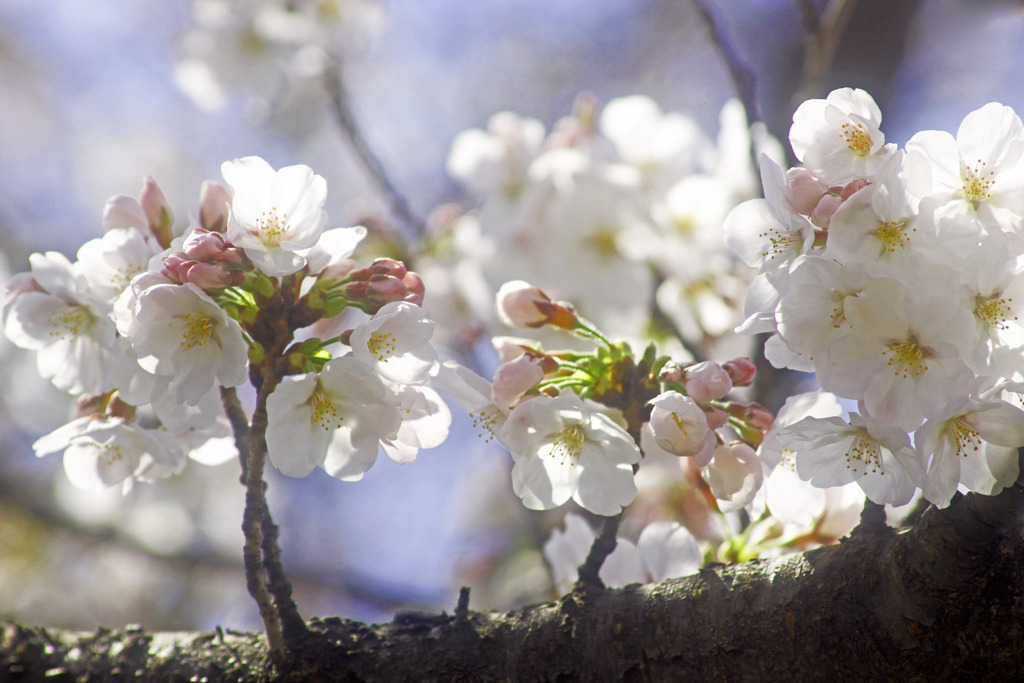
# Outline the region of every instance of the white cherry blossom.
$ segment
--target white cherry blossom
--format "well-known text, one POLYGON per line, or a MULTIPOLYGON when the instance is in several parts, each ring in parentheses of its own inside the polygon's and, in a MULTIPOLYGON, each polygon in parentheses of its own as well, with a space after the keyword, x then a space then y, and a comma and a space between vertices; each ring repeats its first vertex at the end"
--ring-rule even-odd
POLYGON ((111 389, 119 349, 114 325, 66 257, 57 252, 30 255, 31 277, 27 287, 16 290, 4 308, 4 333, 14 344, 22 348, 36 351, 39 373, 60 389, 76 394, 101 394, 111 389))
POLYGON ((306 260, 300 252, 315 246, 327 219, 323 207, 326 197, 326 181, 305 165, 289 166, 275 171, 266 161, 258 157, 246 157, 222 164, 222 174, 234 192, 231 204, 226 238, 242 249, 264 274, 274 277, 292 274, 306 265, 306 260))
POLYGON ((405 302, 392 302, 382 307, 371 319, 356 326, 353 330, 349 341, 354 356, 373 368, 382 378, 389 382, 402 385, 422 385, 436 372, 438 367, 437 353, 430 341, 435 325, 417 305, 405 302))
POLYGON ((329 360, 320 372, 285 377, 267 400, 268 424, 266 435, 268 456, 272 464, 284 474, 295 477, 307 477, 318 465, 333 477, 347 481, 357 481, 375 463, 381 438, 394 441, 401 424, 396 399, 370 367, 350 354, 329 360))
POLYGON ((148 474, 151 479, 155 475, 164 476, 179 472, 184 465, 184 454, 173 441, 159 438, 156 432, 145 430, 117 418, 81 417, 36 440, 33 447, 39 457, 63 451, 65 471, 70 482, 79 488, 99 489, 130 482, 134 477, 148 474))
POLYGON ((857 178, 871 179, 888 154, 893 153, 894 145, 885 145, 884 136, 880 130, 881 112, 869 94, 860 89, 842 88, 831 92, 826 99, 813 99, 803 102, 795 112, 789 137, 796 157, 801 160, 811 173, 828 185, 843 185, 857 178))
POLYGON ((972 401, 956 415, 946 420, 927 421, 915 434, 915 445, 922 458, 930 458, 923 487, 924 496, 931 502, 941 507, 947 506, 959 485, 968 490, 990 495, 997 493, 1014 482, 1018 474, 1018 448, 1024 445, 1024 411, 1002 400, 972 401))
POLYGON ((641 446, 646 456, 656 452, 681 457, 692 456, 700 467, 706 466, 710 462, 716 442, 715 433, 709 428, 705 414, 693 399, 674 391, 669 391, 661 394, 649 402, 652 407, 650 420, 644 424, 641 434, 641 446))
POLYGON ((169 389, 176 397, 190 405, 195 405, 215 386, 233 387, 247 382, 247 359, 248 347, 238 323, 233 320, 199 287, 190 283, 181 285, 158 284, 144 290, 138 296, 132 316, 120 330, 128 336, 143 368, 153 374, 171 377, 169 389))
POLYGON ((920 457, 914 450, 906 433, 881 420, 851 413, 849 423, 838 417, 823 418, 807 417, 780 430, 777 436, 782 447, 795 452, 797 473, 804 479, 819 487, 833 487, 855 482, 859 484, 869 499, 878 504, 902 505, 909 502, 925 473, 920 457))
MULTIPOLYGON (((659 521, 646 525, 635 544, 627 539, 618 537, 614 551, 606 558, 599 571, 599 577, 609 588, 620 588, 633 583, 652 583, 696 573, 702 565, 701 552, 694 537, 686 528, 675 522, 659 521)), ((583 518, 571 513, 565 516, 564 531, 556 528, 544 545, 544 554, 551 568, 557 590, 562 594, 569 591, 578 578, 578 568, 584 561, 595 538, 594 532, 583 518)))
POLYGON ((526 400, 514 408, 498 433, 499 441, 509 449, 515 462, 512 473, 514 490, 529 509, 549 509, 563 504, 571 498, 585 509, 600 515, 614 515, 634 499, 637 491, 632 467, 640 461, 640 450, 626 431, 609 416, 601 405, 567 391, 554 398, 543 395, 526 400))

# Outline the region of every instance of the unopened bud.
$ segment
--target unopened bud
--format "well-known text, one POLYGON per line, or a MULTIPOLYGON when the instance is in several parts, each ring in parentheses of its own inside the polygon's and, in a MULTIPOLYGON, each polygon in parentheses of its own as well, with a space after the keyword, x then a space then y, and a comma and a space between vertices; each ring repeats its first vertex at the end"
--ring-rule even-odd
POLYGON ((806 168, 792 168, 787 171, 786 176, 787 185, 785 197, 794 210, 803 215, 810 215, 814 210, 820 200, 828 190, 827 186, 816 178, 806 168))
POLYGON ((811 223, 820 228, 827 229, 830 223, 831 217, 841 205, 843 200, 838 195, 832 194, 826 194, 821 199, 810 214, 811 223))
POLYGON ((574 329, 578 321, 576 314, 569 306, 560 302, 553 302, 543 291, 520 280, 505 282, 499 290, 496 297, 496 307, 499 318, 508 326, 515 327, 537 328, 548 324, 565 329, 574 329))
POLYGON ((154 179, 150 176, 145 176, 144 185, 140 195, 140 204, 146 216, 149 227, 157 241, 162 247, 167 248, 170 244, 172 239, 171 228, 173 221, 173 215, 162 192, 154 179))
POLYGON ((839 194, 841 199, 845 201, 858 191, 869 185, 870 181, 863 179, 856 179, 843 187, 839 194))
POLYGON ((723 369, 727 372, 734 386, 747 386, 753 381, 756 375, 756 367, 754 363, 747 358, 741 357, 728 361, 722 365, 723 369))
POLYGON ((404 301, 412 303, 418 306, 422 306, 425 294, 425 286, 421 277, 416 272, 408 271, 402 280, 406 287, 407 293, 404 301))
POLYGON ((204 181, 201 187, 199 203, 199 214, 200 224, 203 228, 212 232, 225 233, 229 212, 229 206, 233 200, 230 192, 224 185, 211 181, 204 181))
POLYGON ((702 404, 724 397, 732 388, 732 381, 729 375, 719 364, 708 361, 689 366, 685 370, 685 386, 687 394, 697 402, 702 404))

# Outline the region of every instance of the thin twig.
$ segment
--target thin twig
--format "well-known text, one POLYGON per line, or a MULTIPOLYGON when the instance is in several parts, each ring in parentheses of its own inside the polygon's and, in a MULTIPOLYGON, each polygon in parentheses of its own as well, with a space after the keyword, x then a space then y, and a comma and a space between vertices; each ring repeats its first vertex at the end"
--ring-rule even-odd
POLYGON ((819 95, 825 77, 831 68, 836 52, 846 28, 857 4, 856 0, 830 0, 821 15, 814 30, 809 33, 805 41, 805 52, 801 87, 795 95, 793 102, 797 103, 819 95))
POLYGON ((737 93, 746 111, 748 124, 752 124, 763 120, 757 103, 756 90, 756 80, 752 71, 740 57, 728 35, 721 29, 713 14, 703 0, 690 0, 706 27, 712 44, 720 56, 728 71, 737 93))
MULTIPOLYGON (((247 483, 246 516, 250 511, 250 494, 256 497, 251 502, 258 512, 258 536, 264 586, 273 599, 275 609, 274 618, 282 639, 282 652, 292 654, 309 632, 292 597, 292 587, 285 574, 277 541, 278 529, 272 519, 265 495, 266 487, 262 474, 267 452, 266 431, 268 422, 267 399, 280 381, 271 362, 265 362, 261 368, 263 379, 257 397, 247 441, 250 459, 250 467, 259 469, 258 473, 250 471, 247 483)), ((268 643, 270 627, 268 623, 268 643)), ((247 548, 249 543, 247 534, 247 548)))
POLYGON ((256 602, 266 629, 268 643, 272 659, 279 667, 286 663, 287 658, 280 619, 268 593, 263 564, 263 542, 262 523, 265 510, 265 484, 263 480, 263 469, 265 462, 265 456, 259 448, 254 448, 252 431, 244 441, 244 452, 247 463, 245 476, 246 492, 242 527, 245 540, 243 548, 243 561, 248 591, 256 602))
POLYGON ((617 532, 622 517, 622 513, 612 516, 603 518, 601 529, 589 551, 584 563, 578 568, 578 580, 574 590, 580 590, 595 589, 602 590, 606 587, 599 576, 599 572, 605 560, 614 550, 617 544, 617 532))
POLYGON ((331 58, 325 71, 324 82, 331 106, 340 129, 349 145, 379 193, 385 200, 392 215, 404 225, 408 233, 409 248, 415 250, 428 230, 425 221, 413 213, 406 198, 397 190, 380 161, 370 147, 357 122, 351 106, 351 100, 345 86, 341 63, 331 58))

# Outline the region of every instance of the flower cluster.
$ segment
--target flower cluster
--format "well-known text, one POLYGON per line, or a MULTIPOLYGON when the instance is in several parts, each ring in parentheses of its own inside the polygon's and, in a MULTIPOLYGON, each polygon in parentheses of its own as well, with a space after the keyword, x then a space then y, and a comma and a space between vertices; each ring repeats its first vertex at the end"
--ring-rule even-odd
POLYGON ((761 162, 765 198, 748 201, 731 212, 725 224, 729 245, 759 273, 747 299, 746 332, 771 334, 765 353, 775 366, 815 372, 822 389, 857 402, 859 414, 805 417, 778 430, 780 450, 802 478, 821 488, 857 482, 871 500, 880 503, 906 504, 919 486, 930 502, 946 506, 958 488, 992 495, 1013 482, 1018 474, 1017 448, 1024 445, 1024 414, 1019 406, 1024 377, 1024 328, 1020 319, 1024 296, 1024 126, 1012 109, 993 102, 967 115, 955 136, 934 130, 918 133, 901 149, 883 140, 880 111, 867 92, 842 88, 824 99, 805 102, 796 112, 789 139, 803 166, 784 172, 768 158, 761 162))
POLYGON ((414 460, 419 449, 438 445, 447 435, 451 413, 427 383, 440 366, 430 340, 434 324, 422 314, 423 282, 401 263, 383 258, 362 269, 349 258, 366 231, 361 227, 325 230, 326 182, 304 165, 276 169, 252 156, 223 164, 222 172, 228 185, 203 184, 198 215, 181 236, 172 236, 172 214, 156 184, 148 178, 140 198, 112 197, 104 212, 105 235, 83 245, 74 263, 55 251, 31 256, 31 271, 12 278, 4 311, 5 334, 18 346, 37 351, 39 371, 61 389, 80 396, 77 419, 35 442, 37 455, 64 451, 65 469, 73 482, 90 488, 165 476, 181 470, 187 455, 230 433, 221 391, 252 382, 265 398, 267 455, 286 474, 303 477, 318 465, 340 479, 358 479, 373 464, 380 446, 398 463, 414 460), (327 340, 313 334, 348 309, 363 319, 327 340))
MULTIPOLYGON (((503 282, 522 277, 558 298, 572 301, 588 319, 630 341, 648 339, 651 331, 681 335, 693 344, 732 330, 744 284, 734 273, 735 261, 721 242, 721 225, 729 209, 756 192, 756 181, 750 161, 751 134, 738 100, 729 102, 722 111, 719 143, 709 140, 691 118, 678 113, 663 113, 651 98, 635 96, 612 100, 599 111, 593 99, 580 97, 573 115, 558 122, 547 135, 542 122, 505 111, 491 117, 486 130, 464 130, 454 140, 447 164, 449 172, 478 202, 477 208, 451 221, 451 246, 456 259, 452 267, 428 272, 460 295, 477 320, 495 324, 491 297, 503 282), (650 312, 655 305, 663 314, 652 323, 650 312)), ((775 141, 759 136, 754 142, 771 144, 775 141)))
POLYGON ((754 378, 754 365, 743 357, 721 365, 709 361, 679 366, 666 357, 657 357, 653 343, 637 358, 627 342, 611 343, 568 303, 552 301, 543 291, 521 280, 503 284, 497 296, 498 316, 512 326, 532 328, 549 325, 597 343, 596 352, 547 351, 528 339, 499 338, 495 341, 504 363, 497 369, 491 382, 456 364, 446 363, 438 377, 444 389, 474 417, 479 427, 509 450, 515 462, 512 472, 513 489, 528 508, 542 510, 557 507, 571 499, 588 511, 607 516, 618 514, 637 494, 635 475, 643 457, 694 461, 720 511, 738 510, 752 501, 762 481, 762 467, 751 446, 736 438, 737 434, 755 445, 760 443, 773 418, 761 405, 736 403, 725 397, 735 386, 747 386, 754 378))

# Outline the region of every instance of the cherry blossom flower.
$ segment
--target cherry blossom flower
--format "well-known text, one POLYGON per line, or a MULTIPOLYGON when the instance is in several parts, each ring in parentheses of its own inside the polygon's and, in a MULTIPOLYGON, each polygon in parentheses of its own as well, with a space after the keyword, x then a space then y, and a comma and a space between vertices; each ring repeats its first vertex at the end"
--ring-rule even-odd
POLYGON ((194 405, 216 385, 227 387, 238 386, 248 380, 247 365, 248 346, 238 325, 195 284, 187 283, 182 285, 156 284, 139 293, 136 303, 127 320, 119 319, 119 330, 129 338, 143 368, 154 374, 172 377, 169 390, 182 401, 194 405))
POLYGON ((160 247, 146 239, 145 234, 133 226, 118 229, 108 230, 102 237, 88 241, 79 249, 74 267, 76 273, 84 279, 90 293, 102 304, 110 308, 134 277, 147 271, 150 259, 160 247))
POLYGON ((404 464, 414 461, 420 448, 432 448, 440 445, 447 438, 452 417, 449 409, 441 397, 430 387, 406 385, 400 388, 396 393, 397 409, 401 422, 394 437, 381 436, 381 445, 386 454, 394 461, 400 464, 404 464))
POLYGON ((955 287, 956 277, 937 266, 913 276, 917 285, 912 290, 900 280, 873 278, 860 296, 846 298, 844 311, 852 326, 853 332, 838 339, 829 346, 826 358, 815 362, 821 386, 837 395, 863 401, 866 414, 884 419, 906 431, 916 429, 925 418, 946 418, 959 408, 975 388, 974 376, 962 359, 962 349, 970 323, 970 307, 963 293, 955 287))
POLYGON ((646 456, 656 452, 682 457, 692 456, 700 467, 706 466, 710 462, 717 439, 713 431, 709 428, 705 414, 691 397, 682 395, 674 391, 669 391, 661 394, 649 402, 652 407, 650 420, 644 424, 641 433, 641 446, 646 456))
POLYGON ((315 246, 327 219, 323 207, 326 197, 326 181, 305 165, 289 166, 276 171, 260 157, 245 157, 222 165, 222 174, 234 191, 227 228, 227 239, 243 250, 262 272, 271 277, 293 274, 304 266, 307 260, 298 252, 315 246))
POLYGON ((988 232, 1019 230, 1024 220, 1024 168, 1021 164, 1024 153, 1024 125, 1011 108, 997 103, 990 103, 964 117, 955 139, 949 133, 938 131, 923 131, 913 136, 906 146, 908 154, 904 173, 909 191, 927 203, 929 209, 936 212, 935 219, 940 236, 944 233, 960 234, 976 225, 973 234, 979 236, 982 229, 988 232))
POLYGON ((438 364, 437 353, 430 341, 435 325, 418 306, 405 302, 392 302, 384 306, 369 320, 356 326, 353 330, 349 341, 354 356, 373 368, 384 380, 397 384, 419 385, 426 382, 437 370, 438 364))
POLYGON ((4 331, 8 339, 21 348, 37 351, 37 363, 40 374, 60 389, 76 394, 86 393, 96 395, 110 391, 119 348, 114 325, 67 258, 56 252, 30 255, 31 281, 19 284, 4 309, 4 331))
POLYGON ((857 482, 871 501, 880 504, 903 505, 910 501, 916 489, 916 484, 924 479, 924 469, 920 457, 914 450, 906 433, 879 419, 866 417, 851 412, 849 424, 840 417, 821 418, 807 417, 778 431, 778 439, 783 448, 795 452, 797 473, 804 479, 819 487, 832 487, 857 482))
POLYGON ((947 506, 960 484, 968 490, 990 495, 997 493, 1016 481, 1018 473, 1018 448, 1024 445, 1024 411, 1004 401, 998 400, 977 401, 972 399, 958 414, 948 419, 927 421, 915 434, 915 444, 922 458, 930 458, 923 487, 925 497, 931 502, 941 507, 947 506))
POLYGON ((150 478, 179 472, 184 465, 184 454, 171 440, 161 439, 154 432, 142 429, 119 418, 95 418, 90 416, 76 419, 36 441, 32 446, 39 457, 63 451, 65 471, 71 483, 80 488, 91 489, 107 488, 123 482, 130 483, 133 478, 147 472, 150 478))
POLYGON ((828 185, 843 185, 857 178, 872 178, 878 167, 896 147, 884 144, 884 136, 880 130, 881 112, 869 94, 860 89, 842 88, 831 92, 826 99, 810 99, 801 104, 794 114, 789 137, 795 154, 813 175, 828 185))
POLYGON ((688 395, 696 402, 702 404, 724 397, 732 388, 732 380, 727 371, 718 364, 710 361, 705 361, 686 367, 685 372, 685 387, 688 395))
MULTIPOLYGON (((646 525, 635 543, 620 537, 613 552, 606 558, 599 571, 599 577, 609 588, 620 588, 633 583, 652 583, 696 573, 702 565, 702 557, 696 541, 688 529, 675 522, 659 521, 646 525)), ((584 561, 596 536, 583 518, 570 512, 565 518, 564 531, 556 528, 544 545, 544 554, 550 566, 557 590, 562 594, 569 591, 578 578, 578 568, 584 561)))
POLYGON ((512 473, 514 490, 529 509, 549 509, 561 505, 571 498, 587 510, 602 515, 615 515, 636 496, 632 466, 640 461, 640 450, 626 431, 609 416, 601 405, 566 391, 555 398, 542 395, 525 401, 514 408, 498 433, 499 441, 509 449, 515 462, 512 473))
POLYGON ((397 400, 370 367, 350 354, 329 360, 320 372, 285 377, 267 400, 268 424, 266 434, 268 457, 275 467, 288 476, 305 477, 319 466, 332 476, 345 481, 358 481, 375 463, 381 438, 394 441, 401 424, 397 400))
POLYGON ((741 441, 715 446, 710 460, 706 466, 701 469, 701 476, 708 484, 718 503, 721 512, 732 512, 741 509, 750 503, 763 483, 764 475, 764 467, 753 448, 741 441))

